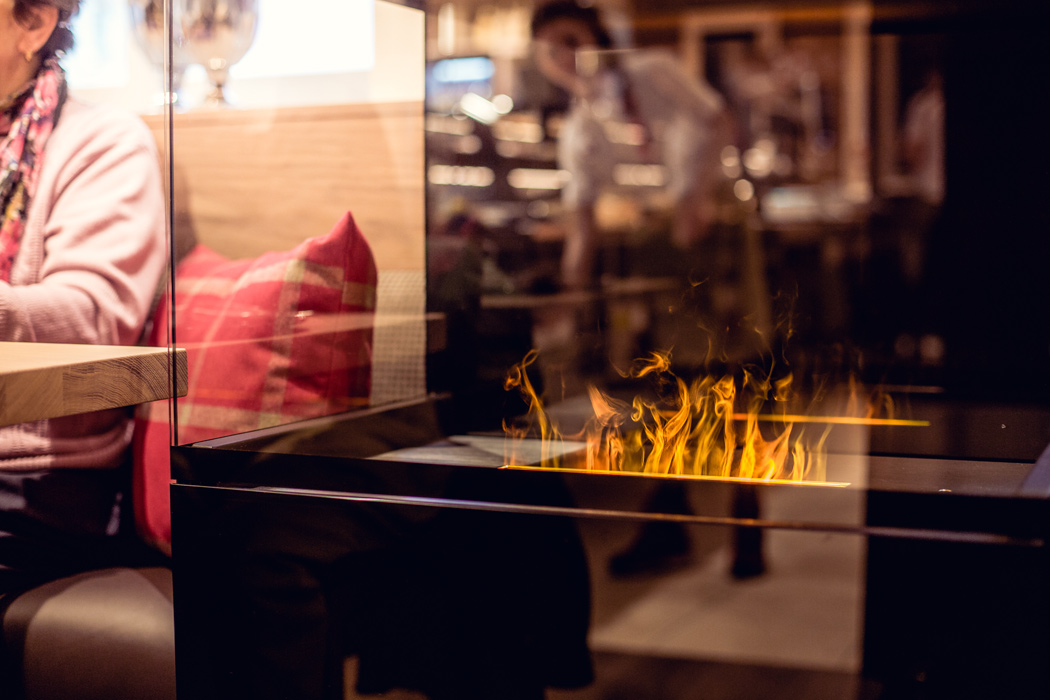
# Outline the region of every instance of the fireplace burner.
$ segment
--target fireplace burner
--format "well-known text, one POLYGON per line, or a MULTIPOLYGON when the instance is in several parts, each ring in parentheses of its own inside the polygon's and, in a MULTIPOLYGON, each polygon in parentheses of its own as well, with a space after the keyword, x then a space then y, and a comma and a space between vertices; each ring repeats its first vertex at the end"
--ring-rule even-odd
MULTIPOLYGON (((667 477, 504 464, 502 435, 442 435, 439 399, 382 410, 334 417, 174 448, 173 522, 180 594, 180 686, 202 699, 254 684, 266 647, 250 631, 275 610, 244 605, 267 600, 252 578, 291 552, 319 557, 308 566, 327 585, 370 566, 365 589, 347 588, 374 597, 341 603, 337 618, 370 631, 362 638, 315 644, 324 659, 339 653, 359 658, 359 690, 410 687, 437 695, 446 687, 479 698, 488 690, 461 687, 444 672, 409 679, 390 670, 394 660, 357 605, 372 605, 397 638, 422 636, 437 645, 465 643, 452 629, 435 633, 448 619, 416 603, 438 593, 472 631, 494 644, 516 644, 514 660, 473 651, 500 674, 512 674, 530 687, 575 688, 583 698, 596 673, 600 686, 609 657, 595 651, 587 661, 587 621, 602 605, 604 571, 594 562, 595 532, 625 532, 653 523, 672 524, 689 532, 754 532, 767 541, 779 532, 862 542, 863 629, 856 669, 837 680, 876 697, 964 697, 957 692, 1008 688, 1012 697, 1039 697, 1047 687, 1045 666, 1035 660, 1050 647, 1050 609, 1038 587, 1050 581, 1047 563, 1050 451, 1038 459, 1002 461, 917 455, 859 455, 829 451, 827 483, 786 483, 691 477, 667 477), (644 495, 670 481, 683 492, 690 511, 653 509, 644 495), (753 494, 753 511, 739 509, 741 492, 753 494), (557 647, 564 666, 539 652, 557 647), (507 613, 518 606, 529 611, 529 622, 507 613), (355 533, 352 543, 333 536, 333 529, 355 533), (484 615, 495 615, 495 627, 482 631, 484 615), (541 640, 538 647, 517 644, 524 639, 541 640), (392 595, 375 597, 376 586, 392 595)), ((490 692, 501 687, 497 678, 481 674, 490 692)), ((869 429, 873 445, 885 439, 876 434, 883 426, 869 429)), ((467 672, 454 664, 447 673, 467 672)))

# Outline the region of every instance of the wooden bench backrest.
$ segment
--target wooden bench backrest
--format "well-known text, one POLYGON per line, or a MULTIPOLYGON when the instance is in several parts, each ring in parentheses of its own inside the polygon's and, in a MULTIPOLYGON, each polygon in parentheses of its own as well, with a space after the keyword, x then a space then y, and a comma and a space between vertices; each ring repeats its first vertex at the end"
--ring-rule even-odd
MULTIPOLYGON (((424 269, 424 187, 423 110, 420 102, 346 105, 256 110, 229 109, 175 114, 172 150, 175 166, 176 226, 192 226, 198 240, 230 258, 252 257, 266 251, 287 249, 309 237, 327 233, 345 211, 350 210, 373 250, 379 270, 410 270, 420 272, 424 269)), ((166 125, 161 115, 145 117, 162 147, 166 125)))

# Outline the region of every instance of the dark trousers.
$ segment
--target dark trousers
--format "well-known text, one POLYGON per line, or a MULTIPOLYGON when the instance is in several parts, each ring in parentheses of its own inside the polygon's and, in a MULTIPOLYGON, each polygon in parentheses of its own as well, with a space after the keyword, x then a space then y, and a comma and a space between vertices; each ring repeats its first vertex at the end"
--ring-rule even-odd
POLYGON ((48 581, 84 571, 120 565, 155 565, 164 559, 135 538, 130 507, 125 508, 130 482, 130 467, 115 469, 52 469, 21 471, 0 471, 0 596, 11 595, 48 581))

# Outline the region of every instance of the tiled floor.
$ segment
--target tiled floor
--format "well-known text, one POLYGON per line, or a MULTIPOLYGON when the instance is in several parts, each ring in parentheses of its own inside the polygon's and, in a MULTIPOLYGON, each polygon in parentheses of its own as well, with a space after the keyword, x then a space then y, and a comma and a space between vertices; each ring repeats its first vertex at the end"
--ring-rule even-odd
MULTIPOLYGON (((737 581, 729 574, 732 561, 731 529, 691 526, 694 564, 663 576, 614 579, 605 573, 608 557, 632 539, 632 530, 600 523, 584 524, 582 530, 589 551, 595 593, 595 623, 590 636, 598 677, 592 688, 551 694, 554 700, 691 699, 838 698, 852 700, 863 696, 858 673, 861 663, 865 541, 862 536, 790 530, 767 530, 762 539, 767 571, 761 576, 737 581)), ((790 489, 762 503, 762 516, 784 522, 798 522, 813 518, 813 491, 790 489)), ((842 523, 859 522, 864 518, 861 497, 838 501, 839 512, 820 511, 821 519, 842 523)), ((838 478, 853 481, 863 479, 863 458, 838 462, 838 478)))
POLYGON ((666 578, 639 599, 626 606, 617 616, 592 630, 592 649, 601 651, 805 669, 854 672, 860 667, 860 629, 862 610, 862 542, 856 536, 770 532, 766 544, 768 573, 738 582, 728 575, 731 561, 728 550, 723 549, 700 564, 666 578))
MULTIPOLYGON (((590 634, 597 680, 585 689, 550 691, 548 700, 752 700, 858 699, 863 579, 863 540, 857 536, 767 531, 763 544, 769 570, 759 577, 737 581, 729 573, 731 555, 724 528, 698 528, 691 531, 698 560, 693 565, 659 577, 609 578, 603 564, 612 550, 630 539, 631 530, 598 522, 581 528, 592 564, 595 624, 590 634)), ((384 695, 389 700, 421 700, 418 694, 400 692, 384 695)), ((768 504, 771 516, 791 509, 768 504)))

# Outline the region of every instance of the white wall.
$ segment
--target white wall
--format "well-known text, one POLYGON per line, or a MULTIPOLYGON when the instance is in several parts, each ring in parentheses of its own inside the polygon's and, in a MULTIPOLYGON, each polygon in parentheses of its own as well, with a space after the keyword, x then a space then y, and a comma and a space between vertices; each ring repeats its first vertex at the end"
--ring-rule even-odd
MULTIPOLYGON (((234 65, 227 90, 234 108, 260 108, 370 102, 422 101, 424 88, 424 12, 382 0, 294 0, 262 0, 256 41, 240 65, 234 65)), ((74 24, 79 48, 67 61, 72 92, 86 99, 112 103, 139 113, 162 111, 164 81, 160 69, 149 61, 132 32, 127 0, 93 0, 74 24)), ((191 64, 183 78, 179 101, 185 111, 201 108, 209 86, 203 67, 191 64)))

